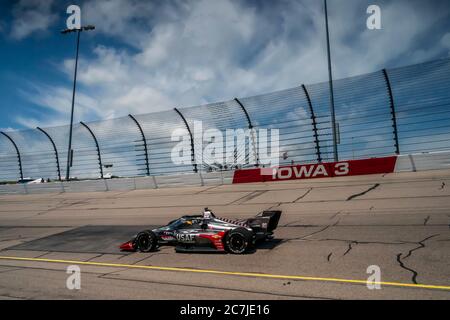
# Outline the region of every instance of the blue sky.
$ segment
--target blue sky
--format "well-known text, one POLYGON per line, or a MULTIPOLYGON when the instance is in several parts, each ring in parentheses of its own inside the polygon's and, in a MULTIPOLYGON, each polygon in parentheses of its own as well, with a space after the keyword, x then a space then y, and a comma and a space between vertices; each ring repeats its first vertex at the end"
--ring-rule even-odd
MULTIPOLYGON (((327 75, 322 1, 312 0, 251 1, 211 0, 174 1, 96 0, 77 1, 35 0, 8 1, 2 0, 0 10, 0 129, 8 130, 67 124, 69 117, 75 46, 75 34, 62 35, 58 32, 65 27, 66 9, 69 4, 79 4, 82 10, 82 24, 94 24, 97 30, 82 35, 75 121, 88 121, 170 109, 174 107, 196 105, 239 97, 253 95, 326 80, 327 75)), ((401 1, 329 0, 329 6, 334 75, 339 78, 446 57, 450 51, 450 3, 446 1, 401 1), (367 8, 371 3, 381 7, 382 30, 366 29, 367 8)))

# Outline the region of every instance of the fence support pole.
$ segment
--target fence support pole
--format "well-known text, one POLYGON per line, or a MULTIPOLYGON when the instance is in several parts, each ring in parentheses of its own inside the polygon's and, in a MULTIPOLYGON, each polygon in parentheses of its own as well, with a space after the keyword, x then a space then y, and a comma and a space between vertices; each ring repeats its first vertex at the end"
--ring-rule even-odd
POLYGON ((320 164, 322 161, 320 146, 320 142, 319 142, 317 125, 316 118, 313 107, 312 102, 310 98, 309 92, 307 91, 306 86, 302 83, 302 88, 304 92, 307 99, 308 104, 311 116, 312 123, 313 127, 313 134, 316 151, 317 159, 320 164))
POLYGON ((392 118, 392 123, 394 138, 395 147, 395 151, 397 155, 400 154, 399 144, 398 133, 395 107, 393 95, 390 81, 386 69, 382 70, 386 84, 388 91, 389 99, 392 118))
POLYGON ((37 127, 37 131, 38 130, 44 134, 46 135, 46 136, 50 141, 53 147, 55 155, 57 168, 57 172, 58 180, 61 181, 61 176, 59 159, 58 152, 56 146, 56 145, 51 137, 46 131, 39 127, 37 127))
POLYGON ((98 157, 99 164, 100 174, 101 179, 103 179, 103 167, 102 163, 100 150, 99 145, 97 139, 92 131, 84 122, 80 122, 80 124, 86 128, 89 132, 93 138, 96 145, 96 146, 98 157))
POLYGON ((129 114, 129 117, 134 121, 138 128, 141 134, 144 145, 145 156, 146 166, 146 175, 148 176, 150 175, 149 162, 148 154, 147 143, 145 135, 143 130, 140 124, 137 120, 133 115, 129 114))
POLYGON ((259 153, 258 149, 256 145, 256 140, 254 131, 254 127, 252 123, 249 115, 246 109, 242 103, 238 98, 234 98, 235 102, 240 106, 244 113, 248 123, 248 127, 250 131, 250 135, 252 140, 253 150, 254 153, 256 157, 256 162, 255 166, 258 167, 259 167, 260 161, 259 157, 259 153))
POLYGON ((194 142, 193 135, 187 121, 182 113, 176 108, 174 108, 174 110, 182 119, 187 129, 190 136, 191 144, 191 161, 193 166, 193 170, 194 172, 198 172, 197 163, 196 165, 195 156, 194 142))
POLYGON ((16 151, 18 159, 19 169, 20 179, 23 180, 23 175, 22 164, 20 152, 16 144, 12 138, 4 132, 0 132, 3 135, 12 143, 16 151))

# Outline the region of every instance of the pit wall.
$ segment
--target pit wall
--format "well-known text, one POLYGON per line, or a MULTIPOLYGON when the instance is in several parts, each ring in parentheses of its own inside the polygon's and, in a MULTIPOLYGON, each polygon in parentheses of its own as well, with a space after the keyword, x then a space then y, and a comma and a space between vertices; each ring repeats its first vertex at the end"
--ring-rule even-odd
POLYGON ((287 166, 283 166, 275 170, 271 168, 244 169, 240 170, 208 173, 193 173, 174 175, 96 180, 51 182, 52 183, 30 184, 0 185, 0 194, 29 194, 75 192, 116 191, 125 191, 177 187, 202 186, 215 186, 233 184, 259 182, 265 182, 332 177, 378 174, 401 172, 409 172, 444 169, 450 169, 450 151, 442 152, 392 156, 388 157, 334 162, 318 164, 311 164, 287 166))

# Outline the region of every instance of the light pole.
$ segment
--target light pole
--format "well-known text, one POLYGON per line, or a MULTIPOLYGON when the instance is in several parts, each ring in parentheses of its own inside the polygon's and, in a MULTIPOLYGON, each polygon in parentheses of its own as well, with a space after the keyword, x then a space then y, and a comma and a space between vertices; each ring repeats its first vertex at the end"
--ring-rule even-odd
POLYGON ((334 160, 335 162, 339 161, 337 145, 337 140, 335 112, 333 87, 332 76, 331 58, 330 47, 329 34, 328 21, 327 4, 327 0, 324 0, 325 19, 326 29, 327 50, 328 64, 329 85, 330 95, 330 102, 331 116, 332 124, 333 140, 334 160))
POLYGON ((81 32, 84 31, 94 30, 96 26, 90 25, 86 25, 88 26, 83 26, 79 28, 70 29, 66 29, 60 32, 63 34, 65 34, 73 32, 77 32, 77 38, 76 55, 75 68, 73 86, 72 100, 71 111, 71 116, 69 134, 68 152, 67 157, 66 177, 66 181, 70 180, 70 169, 72 162, 72 148, 71 150, 72 138, 73 120, 74 112, 75 94, 76 88, 77 72, 79 51, 80 37, 81 32))

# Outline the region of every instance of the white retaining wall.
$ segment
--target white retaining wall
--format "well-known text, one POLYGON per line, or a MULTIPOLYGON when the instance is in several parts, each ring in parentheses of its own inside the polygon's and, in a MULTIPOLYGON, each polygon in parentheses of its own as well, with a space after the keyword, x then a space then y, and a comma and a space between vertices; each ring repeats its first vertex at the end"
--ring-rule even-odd
POLYGON ((446 169, 450 169, 450 151, 443 152, 423 153, 407 155, 402 155, 398 156, 396 161, 395 172, 412 172, 429 170, 446 169))
POLYGON ((211 186, 227 184, 232 184, 234 171, 228 171, 226 172, 201 173, 194 173, 174 175, 141 177, 131 178, 106 179, 63 182, 54 181, 56 182, 33 184, 0 185, 0 194, 29 194, 50 193, 73 192, 117 191, 123 191, 147 189, 188 186, 211 186))
MULTIPOLYGON (((234 171, 226 171, 224 172, 202 173, 193 173, 173 175, 127 178, 94 180, 44 183, 40 184, 28 184, 0 185, 0 194, 29 194, 50 193, 73 192, 117 191, 122 191, 186 186, 211 186, 227 184, 232 184, 234 171)), ((403 172, 420 171, 440 169, 450 169, 450 151, 443 152, 425 153, 398 156, 394 172, 403 172)))

